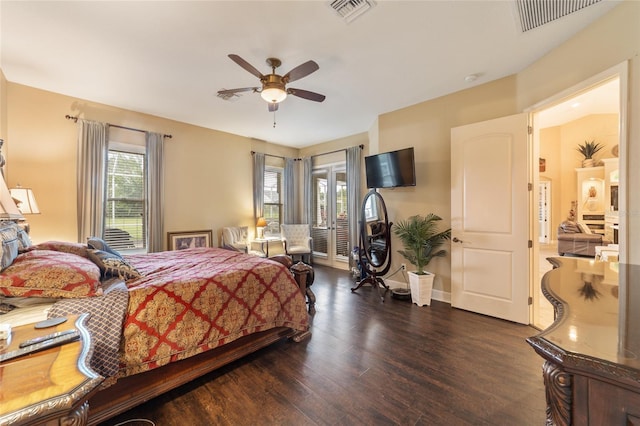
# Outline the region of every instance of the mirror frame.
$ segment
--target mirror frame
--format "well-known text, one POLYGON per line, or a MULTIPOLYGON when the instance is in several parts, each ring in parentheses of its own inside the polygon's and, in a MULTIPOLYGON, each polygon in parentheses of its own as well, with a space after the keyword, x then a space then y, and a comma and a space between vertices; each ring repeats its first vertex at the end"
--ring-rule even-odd
POLYGON ((362 262, 365 269, 371 272, 365 265, 369 265, 374 268, 380 268, 386 266, 383 271, 376 271, 376 275, 381 275, 387 272, 390 266, 391 256, 391 249, 390 230, 391 224, 388 219, 388 215, 386 205, 381 195, 374 189, 366 194, 362 202, 360 224, 360 257, 366 259, 366 262, 362 262), (375 256, 375 259, 371 254, 369 239, 370 235, 366 212, 367 203, 372 196, 376 205, 377 213, 379 222, 384 222, 387 231, 387 235, 385 239, 384 256, 375 256))

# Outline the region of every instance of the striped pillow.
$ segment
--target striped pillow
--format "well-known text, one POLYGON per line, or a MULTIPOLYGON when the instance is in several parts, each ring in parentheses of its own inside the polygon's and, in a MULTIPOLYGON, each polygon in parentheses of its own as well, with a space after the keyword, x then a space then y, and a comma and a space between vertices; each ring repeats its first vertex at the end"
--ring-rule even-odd
POLYGON ((12 264, 14 260, 18 255, 19 243, 16 224, 7 222, 3 222, 0 226, 0 271, 3 270, 12 264))
POLYGON ((105 277, 118 277, 125 280, 129 279, 138 278, 141 276, 138 270, 120 256, 113 253, 100 250, 89 249, 88 251, 89 257, 100 269, 102 273, 105 277))

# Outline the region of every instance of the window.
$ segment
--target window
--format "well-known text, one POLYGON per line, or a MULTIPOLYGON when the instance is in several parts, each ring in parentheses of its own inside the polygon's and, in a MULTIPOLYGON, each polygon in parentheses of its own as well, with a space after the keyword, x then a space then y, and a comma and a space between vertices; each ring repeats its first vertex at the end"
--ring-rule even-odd
POLYGON ((145 159, 144 148, 136 146, 127 146, 124 150, 120 145, 116 150, 111 143, 108 155, 108 168, 107 172, 104 239, 112 247, 117 250, 146 249, 147 237, 145 183, 145 159))
POLYGON ((280 233, 280 225, 282 222, 282 213, 283 209, 282 198, 282 181, 283 169, 272 167, 266 167, 264 174, 264 197, 263 216, 267 222, 266 233, 272 235, 276 235, 280 233))

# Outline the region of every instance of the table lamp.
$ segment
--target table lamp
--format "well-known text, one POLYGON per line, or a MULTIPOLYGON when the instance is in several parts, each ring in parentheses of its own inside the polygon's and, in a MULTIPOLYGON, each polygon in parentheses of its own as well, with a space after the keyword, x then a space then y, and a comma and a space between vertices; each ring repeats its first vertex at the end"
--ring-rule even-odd
POLYGON ((264 229, 267 225, 267 223, 264 217, 260 217, 257 222, 256 225, 256 226, 258 233, 258 238, 264 238, 264 229))

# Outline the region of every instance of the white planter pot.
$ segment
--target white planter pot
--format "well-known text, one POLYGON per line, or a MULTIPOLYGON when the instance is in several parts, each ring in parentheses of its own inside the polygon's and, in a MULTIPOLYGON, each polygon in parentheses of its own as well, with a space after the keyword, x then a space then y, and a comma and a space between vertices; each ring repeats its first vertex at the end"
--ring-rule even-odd
POLYGON ((412 302, 419 306, 430 305, 432 293, 433 283, 435 276, 434 274, 428 272, 424 275, 419 275, 413 272, 408 272, 410 285, 412 302))

